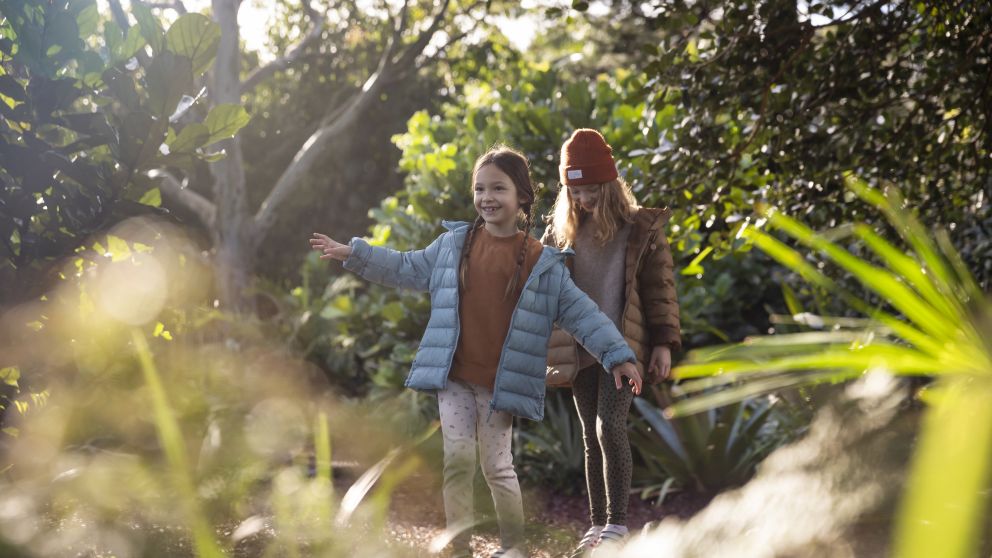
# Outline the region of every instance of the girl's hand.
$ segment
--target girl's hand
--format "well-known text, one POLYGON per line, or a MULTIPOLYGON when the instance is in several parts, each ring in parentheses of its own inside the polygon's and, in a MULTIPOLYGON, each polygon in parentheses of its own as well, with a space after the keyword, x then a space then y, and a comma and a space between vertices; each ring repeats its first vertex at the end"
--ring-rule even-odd
POLYGON ((642 387, 642 378, 635 365, 629 362, 615 366, 611 371, 614 377, 617 390, 622 389, 623 384, 622 377, 627 376, 629 385, 633 386, 633 391, 635 395, 640 395, 642 387))
POLYGON ((654 384, 671 378, 671 350, 669 346, 665 345, 654 346, 651 354, 647 374, 647 380, 649 384, 654 384))
POLYGON ((322 253, 319 259, 334 259, 340 261, 345 261, 351 255, 352 251, 350 246, 340 243, 323 234, 317 233, 313 233, 313 235, 309 240, 311 247, 316 250, 322 253))

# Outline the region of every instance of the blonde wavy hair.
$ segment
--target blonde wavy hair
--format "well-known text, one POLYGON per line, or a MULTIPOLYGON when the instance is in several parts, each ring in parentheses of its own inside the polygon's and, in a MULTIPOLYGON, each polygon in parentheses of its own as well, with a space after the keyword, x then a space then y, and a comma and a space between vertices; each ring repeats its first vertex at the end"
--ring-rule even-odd
MULTIPOLYGON (((623 179, 619 178, 597 185, 599 189, 598 201, 591 215, 594 231, 593 238, 602 245, 611 240, 616 232, 626 224, 633 221, 638 205, 629 186, 623 179)), ((572 200, 568 187, 562 183, 553 208, 551 224, 553 228, 556 242, 560 248, 568 248, 574 246, 579 228, 585 218, 580 206, 572 200)))

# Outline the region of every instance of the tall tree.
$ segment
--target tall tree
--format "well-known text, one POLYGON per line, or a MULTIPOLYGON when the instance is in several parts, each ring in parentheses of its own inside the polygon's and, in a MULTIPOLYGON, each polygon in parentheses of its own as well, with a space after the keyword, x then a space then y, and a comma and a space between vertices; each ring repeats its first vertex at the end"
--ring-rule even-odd
MULTIPOLYGON (((343 97, 329 101, 323 114, 313 116, 317 124, 309 135, 295 147, 295 153, 257 208, 249 204, 241 139, 234 137, 224 145, 228 157, 209 166, 212 180, 209 197, 187 187, 190 175, 180 178, 165 168, 152 173, 162 179, 162 191, 171 200, 192 212, 210 233, 214 251, 218 290, 222 304, 233 310, 251 305, 244 295, 255 267, 258 247, 270 232, 286 202, 298 192, 306 176, 336 142, 357 131, 356 126, 372 111, 377 110, 384 96, 399 94, 405 79, 443 58, 451 45, 465 38, 484 18, 489 9, 489 1, 420 3, 407 0, 397 10, 387 3, 375 6, 384 24, 377 67, 362 84, 343 97)), ((259 84, 296 64, 303 54, 320 43, 327 25, 349 26, 348 13, 361 10, 355 2, 344 3, 344 8, 333 21, 307 1, 302 4, 311 26, 299 43, 271 62, 243 75, 238 21, 239 0, 212 0, 213 17, 221 29, 221 40, 208 85, 210 103, 235 103, 251 93, 259 84)), ((185 10, 181 2, 169 4, 174 9, 185 10)))

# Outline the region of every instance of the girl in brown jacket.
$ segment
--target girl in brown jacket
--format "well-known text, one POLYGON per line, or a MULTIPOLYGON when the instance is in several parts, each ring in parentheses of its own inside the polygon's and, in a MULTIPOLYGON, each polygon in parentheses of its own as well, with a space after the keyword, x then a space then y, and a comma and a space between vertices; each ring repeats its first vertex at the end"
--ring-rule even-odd
MULTIPOLYGON (((576 285, 587 293, 616 324, 637 356, 637 367, 647 366, 645 380, 656 383, 670 376, 671 353, 681 348, 679 317, 671 252, 663 230, 670 216, 670 211, 638 207, 628 185, 619 177, 611 148, 598 131, 580 128, 562 146, 560 175, 562 185, 553 212, 553 217, 542 241, 559 248, 573 248, 576 254, 569 263, 576 285)), ((631 389, 616 390, 598 363, 568 335, 557 329, 549 342, 549 383, 571 384, 574 400, 583 428, 586 476, 592 524, 571 556, 583 556, 596 547, 621 541, 627 534, 626 517, 631 481, 631 453, 627 431, 627 418, 633 395, 631 389)))

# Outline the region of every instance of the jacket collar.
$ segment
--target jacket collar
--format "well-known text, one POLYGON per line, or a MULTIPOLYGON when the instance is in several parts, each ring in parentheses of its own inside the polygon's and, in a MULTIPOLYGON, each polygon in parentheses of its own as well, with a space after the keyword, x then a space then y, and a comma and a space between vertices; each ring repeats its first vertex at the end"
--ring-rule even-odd
POLYGON ((668 221, 671 216, 671 210, 666 207, 661 209, 640 207, 635 215, 633 224, 635 229, 642 233, 651 233, 661 229, 668 221))
MULTIPOLYGON (((531 277, 539 275, 557 263, 561 262, 564 263, 567 257, 574 255, 574 252, 571 248, 563 250, 548 246, 544 246, 542 252, 531 273, 531 277)), ((449 231, 458 235, 455 240, 455 248, 460 251, 465 235, 473 223, 462 221, 450 221, 444 220, 441 225, 449 231)))
POLYGON ((456 232, 463 229, 467 230, 471 225, 471 223, 466 221, 454 221, 442 220, 442 226, 449 231, 456 232))

